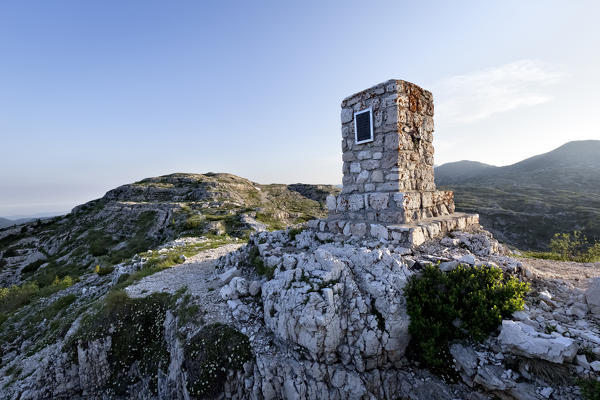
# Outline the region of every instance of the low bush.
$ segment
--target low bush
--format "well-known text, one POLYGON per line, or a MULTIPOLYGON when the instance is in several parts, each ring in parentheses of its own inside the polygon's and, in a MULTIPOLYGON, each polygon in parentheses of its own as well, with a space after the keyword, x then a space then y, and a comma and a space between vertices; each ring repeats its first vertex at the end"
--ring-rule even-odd
POLYGON ((45 259, 39 259, 25 266, 21 271, 21 273, 31 273, 37 271, 40 267, 42 265, 48 261, 45 259))
POLYGON ((111 236, 97 230, 92 230, 88 232, 87 239, 88 244, 90 253, 95 257, 102 256, 108 254, 110 248, 116 243, 111 236))
POLYGON ((296 236, 306 229, 303 227, 299 227, 301 228, 291 228, 288 232, 288 234, 290 238, 291 241, 295 240, 296 236))
POLYGON ((258 247, 254 246, 249 250, 249 263, 255 270, 259 275, 265 276, 268 280, 273 279, 275 267, 267 267, 264 263, 263 259, 260 255, 258 247))
POLYGON ((114 270, 114 266, 104 266, 96 265, 95 269, 95 273, 99 276, 104 276, 109 274, 113 272, 114 270))
POLYGON ((193 230, 198 229, 202 227, 206 224, 205 220, 206 220, 204 216, 200 214, 196 214, 189 217, 188 217, 184 225, 185 229, 189 230, 193 230))
POLYGON ((188 390, 192 396, 202 398, 211 398, 222 392, 223 385, 229 370, 240 370, 245 362, 251 360, 253 356, 249 341, 245 335, 226 325, 216 323, 205 327, 188 341, 184 349, 185 354, 184 365, 188 378, 188 390))
POLYGON ((424 362, 430 368, 441 371, 447 370, 451 365, 451 357, 448 350, 448 343, 456 339, 469 338, 480 341, 497 328, 503 318, 510 316, 515 311, 523 309, 524 303, 524 296, 528 289, 528 285, 513 277, 507 279, 499 268, 485 266, 471 267, 461 265, 446 274, 436 266, 427 266, 421 276, 412 276, 404 290, 407 300, 407 311, 411 318, 409 330, 412 336, 411 349, 414 356, 424 362))

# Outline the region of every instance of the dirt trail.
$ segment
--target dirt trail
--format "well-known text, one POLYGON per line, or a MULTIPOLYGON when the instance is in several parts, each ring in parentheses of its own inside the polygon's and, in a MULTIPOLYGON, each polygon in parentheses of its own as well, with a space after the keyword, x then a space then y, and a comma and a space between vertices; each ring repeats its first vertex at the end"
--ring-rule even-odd
POLYGON ((522 263, 529 268, 534 275, 544 279, 560 279, 570 283, 577 288, 584 290, 589 286, 589 278, 600 276, 600 263, 583 263, 560 261, 547 260, 527 258, 518 258, 522 263))

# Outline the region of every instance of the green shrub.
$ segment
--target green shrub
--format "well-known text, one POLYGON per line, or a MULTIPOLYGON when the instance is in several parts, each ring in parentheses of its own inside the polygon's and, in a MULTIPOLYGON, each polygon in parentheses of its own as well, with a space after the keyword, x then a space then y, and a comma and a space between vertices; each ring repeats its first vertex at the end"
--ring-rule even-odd
POLYGON ((33 262, 25 266, 21 271, 21 273, 29 273, 34 272, 38 270, 40 266, 47 262, 48 261, 44 259, 40 259, 33 262))
POLYGON ((306 229, 303 227, 299 227, 301 228, 291 228, 288 233, 289 236, 291 241, 295 240, 296 236, 300 233, 306 229))
POLYGON ((523 308, 524 304, 523 298, 529 287, 514 277, 506 279, 499 268, 485 266, 475 267, 461 266, 447 273, 441 272, 437 266, 427 266, 421 276, 412 276, 404 290, 407 300, 407 311, 411 318, 409 330, 412 336, 411 346, 416 356, 431 368, 443 370, 451 365, 447 344, 455 339, 470 338, 481 341, 498 326, 502 319, 523 308))
POLYGON ((576 258, 583 252, 587 239, 580 231, 575 231, 572 234, 568 233, 556 233, 550 241, 550 248, 552 252, 557 254, 564 260, 570 260, 576 258))
POLYGON ((104 276, 110 274, 114 271, 114 266, 104 266, 96 265, 95 269, 95 273, 99 276, 104 276))
POLYGON ((108 254, 110 249, 115 243, 111 236, 97 230, 92 230, 88 232, 87 239, 88 244, 90 253, 95 257, 102 256, 108 254))
POLYGON ((226 325, 216 323, 205 327, 188 341, 184 348, 185 356, 183 365, 188 375, 188 390, 192 396, 203 398, 211 398, 220 393, 229 370, 240 370, 245 362, 251 360, 253 356, 249 341, 245 335, 226 325))
POLYGON ((579 231, 575 231, 571 233, 556 233, 550 241, 549 246, 551 250, 550 252, 525 251, 524 255, 529 257, 562 261, 591 262, 600 261, 600 242, 590 243, 587 238, 579 231))
POLYGON ((580 379, 577 383, 580 387, 583 398, 587 400, 600 400, 600 382, 593 379, 580 379))
POLYGON ((134 383, 128 373, 131 366, 135 361, 139 361, 139 368, 142 374, 153 377, 150 381, 152 388, 156 389, 158 368, 167 368, 169 357, 164 339, 164 322, 167 310, 175 304, 172 296, 166 293, 155 293, 143 298, 129 298, 125 292, 118 290, 108 294, 100 310, 96 313, 83 318, 79 329, 66 345, 73 356, 77 354, 77 344, 79 340, 84 347, 91 341, 109 336, 112 337, 109 359, 111 370, 111 376, 107 384, 110 390, 119 395, 125 395, 130 384, 134 383))

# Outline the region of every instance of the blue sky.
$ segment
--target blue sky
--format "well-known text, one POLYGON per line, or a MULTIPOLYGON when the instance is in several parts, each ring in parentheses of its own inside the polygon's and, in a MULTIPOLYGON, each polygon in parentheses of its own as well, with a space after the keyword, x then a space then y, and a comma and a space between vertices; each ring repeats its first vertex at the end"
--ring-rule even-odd
POLYGON ((436 164, 468 159, 504 166, 576 139, 600 139, 600 51, 600 29, 597 22, 600 3, 593 1, 562 2, 554 1, 374 2, 354 1, 252 2, 62 1, 4 1, 0 5, 0 215, 19 215, 68 210, 81 203, 101 196, 111 188, 147 177, 176 172, 231 172, 262 183, 338 183, 342 180, 339 118, 341 98, 390 78, 406 79, 434 92, 436 164))

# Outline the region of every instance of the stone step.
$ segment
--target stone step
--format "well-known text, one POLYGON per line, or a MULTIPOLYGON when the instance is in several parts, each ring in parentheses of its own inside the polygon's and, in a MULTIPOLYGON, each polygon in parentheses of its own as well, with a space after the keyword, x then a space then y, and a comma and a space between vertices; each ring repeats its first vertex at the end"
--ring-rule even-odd
POLYGON ((447 215, 424 219, 412 223, 402 224, 394 224, 368 223, 358 220, 349 220, 341 219, 313 220, 308 222, 308 227, 316 231, 338 235, 342 235, 354 239, 362 239, 373 238, 391 242, 408 247, 416 247, 428 240, 439 238, 454 230, 470 230, 479 227, 479 214, 454 213, 447 215))

